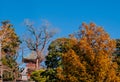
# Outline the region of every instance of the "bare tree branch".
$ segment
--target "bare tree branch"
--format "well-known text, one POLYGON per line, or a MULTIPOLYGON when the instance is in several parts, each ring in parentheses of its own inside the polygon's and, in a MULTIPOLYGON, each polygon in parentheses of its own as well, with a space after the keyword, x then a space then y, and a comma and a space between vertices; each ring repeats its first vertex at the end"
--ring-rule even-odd
POLYGON ((48 42, 49 42, 56 32, 52 30, 49 30, 49 25, 51 25, 47 22, 46 21, 44 25, 43 23, 40 27, 36 28, 34 27, 32 23, 30 23, 27 19, 27 23, 26 24, 29 36, 30 37, 25 37, 25 39, 24 40, 26 44, 28 49, 32 51, 35 51, 37 55, 38 60, 39 58, 39 61, 38 65, 41 61, 42 63, 43 58, 44 60, 43 54, 45 53, 43 53, 48 42))

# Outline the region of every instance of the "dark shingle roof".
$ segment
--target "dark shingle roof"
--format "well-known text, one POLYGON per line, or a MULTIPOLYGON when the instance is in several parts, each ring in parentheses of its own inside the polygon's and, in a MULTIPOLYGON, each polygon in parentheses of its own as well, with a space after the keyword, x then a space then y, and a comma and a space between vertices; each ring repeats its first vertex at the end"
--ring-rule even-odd
POLYGON ((33 60, 37 58, 37 56, 36 52, 32 51, 33 52, 29 55, 25 57, 22 58, 26 59, 33 59, 33 60))

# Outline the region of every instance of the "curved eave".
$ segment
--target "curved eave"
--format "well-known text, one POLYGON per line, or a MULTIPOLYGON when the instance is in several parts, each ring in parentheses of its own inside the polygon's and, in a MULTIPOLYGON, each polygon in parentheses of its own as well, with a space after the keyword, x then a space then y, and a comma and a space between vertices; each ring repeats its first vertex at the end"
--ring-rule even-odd
POLYGON ((24 58, 21 60, 25 63, 27 63, 31 62, 36 63, 36 59, 32 59, 24 58))

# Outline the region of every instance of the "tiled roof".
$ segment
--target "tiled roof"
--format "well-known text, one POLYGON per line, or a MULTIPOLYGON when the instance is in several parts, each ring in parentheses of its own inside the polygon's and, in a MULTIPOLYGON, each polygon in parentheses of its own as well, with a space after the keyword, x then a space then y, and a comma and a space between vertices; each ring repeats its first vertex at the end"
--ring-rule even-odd
POLYGON ((36 59, 37 57, 37 56, 36 52, 32 51, 32 53, 26 57, 23 58, 27 59, 36 59))

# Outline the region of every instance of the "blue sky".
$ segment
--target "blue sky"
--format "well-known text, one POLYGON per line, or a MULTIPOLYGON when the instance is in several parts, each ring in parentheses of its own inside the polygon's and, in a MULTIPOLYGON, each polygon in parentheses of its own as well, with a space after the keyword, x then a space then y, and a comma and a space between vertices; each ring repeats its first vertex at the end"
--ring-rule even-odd
POLYGON ((19 36, 23 33, 24 33, 25 27, 23 24, 24 20, 25 19, 29 19, 35 22, 39 23, 41 19, 45 19, 49 21, 53 26, 59 28, 60 30, 59 34, 56 36, 61 37, 66 36, 71 33, 72 33, 77 30, 78 30, 78 28, 81 24, 83 22, 89 23, 91 22, 95 22, 97 25, 102 26, 103 26, 108 33, 109 33, 112 38, 120 38, 120 1, 118 0, 0 0, 0 21, 9 20, 10 20, 12 24, 13 24, 16 31, 19 36))

